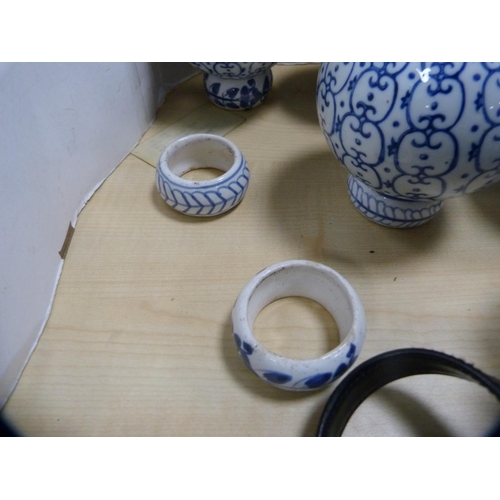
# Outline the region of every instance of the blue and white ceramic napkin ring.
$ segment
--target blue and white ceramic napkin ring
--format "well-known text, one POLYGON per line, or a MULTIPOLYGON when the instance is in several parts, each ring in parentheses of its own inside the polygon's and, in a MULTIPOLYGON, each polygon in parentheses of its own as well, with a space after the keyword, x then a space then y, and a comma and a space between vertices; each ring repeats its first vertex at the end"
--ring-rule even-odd
POLYGON ((228 140, 220 136, 209 134, 194 134, 182 138, 175 141, 164 150, 160 157, 156 171, 156 186, 161 195, 169 206, 187 215, 196 216, 214 216, 226 212, 238 204, 242 199, 247 189, 250 175, 247 163, 239 148, 228 140), (185 179, 181 177, 189 171, 203 168, 212 168, 220 170, 225 173, 214 179, 197 181, 185 179))
POLYGON ((245 285, 237 299, 232 313, 233 335, 239 354, 249 369, 266 382, 283 389, 297 391, 304 391, 321 388, 332 382, 340 376, 354 363, 360 352, 365 339, 366 327, 365 313, 359 297, 348 281, 335 271, 328 267, 318 263, 302 260, 293 260, 275 264, 261 271, 245 285), (311 299, 319 303, 333 316, 339 329, 340 341, 338 347, 318 358, 300 360, 287 358, 271 352, 256 340, 253 333, 254 321, 261 310, 273 301, 290 296, 299 296, 311 299))

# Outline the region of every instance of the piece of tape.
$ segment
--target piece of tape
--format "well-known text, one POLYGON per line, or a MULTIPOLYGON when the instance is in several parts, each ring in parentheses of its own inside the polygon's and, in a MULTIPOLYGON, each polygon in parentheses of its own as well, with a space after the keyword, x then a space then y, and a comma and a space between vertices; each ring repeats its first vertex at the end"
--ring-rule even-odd
POLYGON ((242 124, 246 119, 233 112, 218 108, 213 104, 207 103, 178 121, 163 130, 149 139, 139 144, 132 152, 132 154, 156 168, 160 156, 165 148, 177 139, 191 134, 206 133, 224 136, 242 124))
POLYGON ((75 229, 70 222, 66 235, 66 236, 59 254, 62 259, 65 259, 66 256, 75 230, 75 229))

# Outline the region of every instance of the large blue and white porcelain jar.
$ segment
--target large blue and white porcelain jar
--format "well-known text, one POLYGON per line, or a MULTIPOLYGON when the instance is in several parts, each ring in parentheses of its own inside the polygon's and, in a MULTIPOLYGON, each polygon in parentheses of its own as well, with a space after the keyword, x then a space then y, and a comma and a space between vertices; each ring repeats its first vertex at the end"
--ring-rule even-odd
POLYGON ((444 199, 468 194, 500 180, 500 63, 450 63, 428 62, 378 63, 338 63, 330 62, 321 64, 317 86, 316 99, 320 125, 332 151, 349 172, 348 188, 351 200, 359 211, 374 222, 391 227, 413 227, 429 221, 439 210, 444 199))

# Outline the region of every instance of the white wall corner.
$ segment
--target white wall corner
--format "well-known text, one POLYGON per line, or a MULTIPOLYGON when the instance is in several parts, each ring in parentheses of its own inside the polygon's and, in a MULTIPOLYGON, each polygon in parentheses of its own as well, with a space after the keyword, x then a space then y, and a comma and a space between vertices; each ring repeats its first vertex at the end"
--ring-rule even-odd
POLYGON ((0 325, 0 410, 11 394, 48 319, 63 262, 59 254, 70 221, 75 224, 78 213, 96 189, 136 145, 154 119, 158 105, 173 86, 197 71, 185 63, 0 63, 0 184, 0 325))

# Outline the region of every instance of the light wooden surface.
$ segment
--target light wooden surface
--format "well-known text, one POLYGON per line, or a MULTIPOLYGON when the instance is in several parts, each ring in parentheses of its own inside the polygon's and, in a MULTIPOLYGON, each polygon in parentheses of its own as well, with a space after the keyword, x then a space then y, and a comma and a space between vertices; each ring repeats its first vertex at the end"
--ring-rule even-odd
MULTIPOLYGON (((321 262, 343 274, 358 291, 366 310, 368 327, 366 343, 357 364, 390 349, 419 346, 439 350, 462 358, 493 375, 500 376, 500 234, 499 185, 463 198, 449 200, 436 218, 420 228, 401 230, 383 228, 365 219, 351 206, 346 189, 347 174, 330 152, 318 124, 314 99, 318 65, 274 67, 274 87, 262 107, 237 114, 246 120, 225 136, 241 148, 251 168, 250 187, 241 205, 222 216, 200 220, 178 214, 165 204, 154 188, 154 168, 131 154, 101 187, 82 212, 66 260, 50 319, 35 351, 4 413, 26 435, 139 436, 313 436, 323 407, 333 387, 308 394, 289 393, 266 385, 245 368, 233 345, 230 313, 235 299, 244 284, 257 272, 273 263, 298 257, 321 262)), ((487 392, 473 385, 445 377, 421 375, 390 386, 370 398, 353 417, 344 435, 475 435, 486 431, 500 407, 487 392)), ((322 308, 304 299, 286 299, 270 305, 257 319, 257 336, 272 349, 287 356, 316 356, 336 345, 336 327, 322 308)), ((144 137, 143 142, 208 103, 198 75, 170 93, 156 121, 144 137)))

